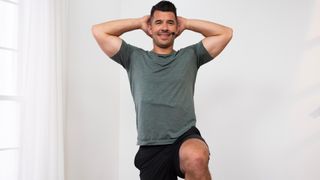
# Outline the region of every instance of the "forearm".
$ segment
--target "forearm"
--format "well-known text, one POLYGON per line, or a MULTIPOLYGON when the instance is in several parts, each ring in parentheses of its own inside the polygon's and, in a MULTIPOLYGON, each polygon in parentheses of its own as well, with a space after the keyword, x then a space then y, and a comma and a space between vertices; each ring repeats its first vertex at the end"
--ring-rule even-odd
POLYGON ((204 36, 206 37, 223 35, 226 34, 232 34, 232 29, 228 27, 215 23, 203 20, 191 19, 186 19, 185 25, 185 29, 200 33, 204 36))
POLYGON ((99 32, 114 36, 119 36, 126 32, 138 29, 140 29, 142 24, 141 19, 142 18, 132 18, 130 19, 123 19, 110 21, 95 25, 93 27, 94 30, 99 32))

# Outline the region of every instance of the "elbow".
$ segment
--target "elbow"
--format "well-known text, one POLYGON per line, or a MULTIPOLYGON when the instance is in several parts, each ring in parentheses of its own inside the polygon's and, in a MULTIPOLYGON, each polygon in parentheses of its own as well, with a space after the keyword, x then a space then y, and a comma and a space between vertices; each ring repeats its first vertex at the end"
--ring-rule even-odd
POLYGON ((102 37, 106 34, 102 28, 102 26, 98 24, 94 25, 92 25, 91 30, 92 35, 97 39, 97 38, 102 37))
POLYGON ((232 39, 233 35, 233 29, 231 28, 227 28, 226 33, 227 38, 230 40, 232 39))
POLYGON ((112 35, 110 33, 106 32, 106 30, 102 25, 98 24, 94 25, 92 25, 91 30, 91 31, 93 35, 96 39, 98 38, 102 38, 103 36, 103 38, 108 35, 112 35))
POLYGON ((95 38, 99 33, 99 31, 97 25, 93 25, 91 28, 91 32, 95 38))

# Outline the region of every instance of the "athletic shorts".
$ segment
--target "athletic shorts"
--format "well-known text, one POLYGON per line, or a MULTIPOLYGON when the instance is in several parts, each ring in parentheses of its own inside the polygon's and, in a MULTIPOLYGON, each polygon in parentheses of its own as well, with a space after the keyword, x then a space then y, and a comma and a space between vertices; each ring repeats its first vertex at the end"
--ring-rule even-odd
POLYGON ((180 171, 179 154, 179 150, 182 143, 188 139, 192 138, 196 138, 201 140, 205 142, 201 135, 199 131, 196 127, 192 127, 175 141, 173 144, 165 145, 160 145, 140 146, 138 151, 135 156, 134 165, 135 163, 136 168, 140 170, 140 180, 177 180, 177 176, 184 178, 184 174, 180 171))

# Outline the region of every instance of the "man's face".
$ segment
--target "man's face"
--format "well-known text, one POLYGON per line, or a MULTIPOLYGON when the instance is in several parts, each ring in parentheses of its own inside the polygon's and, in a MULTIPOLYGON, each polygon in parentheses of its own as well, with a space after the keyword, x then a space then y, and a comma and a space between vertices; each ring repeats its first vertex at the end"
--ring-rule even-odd
POLYGON ((151 19, 151 24, 149 27, 149 32, 151 35, 153 39, 154 44, 162 48, 167 48, 173 45, 174 39, 175 39, 175 35, 171 33, 177 33, 177 27, 178 27, 176 18, 173 12, 165 12, 156 10, 153 15, 151 19))

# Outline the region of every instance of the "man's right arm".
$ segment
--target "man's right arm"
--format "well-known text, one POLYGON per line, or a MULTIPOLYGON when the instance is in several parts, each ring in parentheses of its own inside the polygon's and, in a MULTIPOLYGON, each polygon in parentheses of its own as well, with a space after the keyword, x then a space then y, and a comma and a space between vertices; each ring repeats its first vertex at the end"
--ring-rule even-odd
POLYGON ((147 24, 149 17, 150 16, 145 16, 141 18, 124 19, 111 21, 110 21, 92 26, 92 32, 94 37, 102 50, 110 57, 114 56, 119 50, 121 46, 122 40, 118 37, 121 35, 126 32, 138 29, 142 29, 143 31, 147 33, 147 24))

